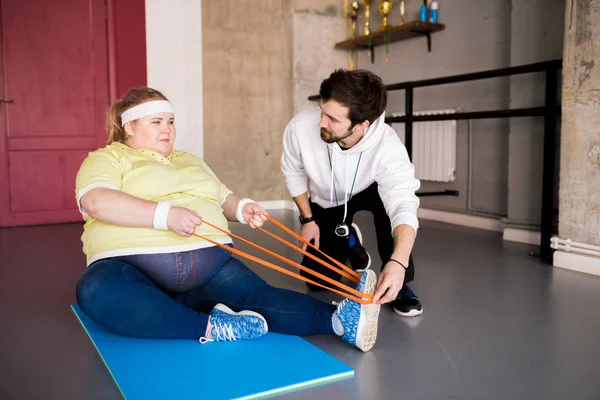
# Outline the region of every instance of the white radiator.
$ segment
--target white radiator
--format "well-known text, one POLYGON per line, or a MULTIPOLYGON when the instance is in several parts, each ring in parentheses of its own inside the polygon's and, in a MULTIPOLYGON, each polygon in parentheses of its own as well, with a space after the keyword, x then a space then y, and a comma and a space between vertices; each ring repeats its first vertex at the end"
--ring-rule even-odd
MULTIPOLYGON (((455 180, 456 162, 456 127, 457 125, 455 120, 449 120, 445 121, 419 122, 413 122, 413 138, 412 161, 415 167, 415 174, 418 179, 427 181, 444 182, 452 182, 455 180)), ((404 144, 405 138, 405 123, 392 123, 391 125, 396 131, 404 144)), ((432 115, 446 113, 453 113, 457 110, 436 110, 434 111, 415 112, 414 115, 432 115)), ((390 116, 404 116, 404 113, 394 113, 390 116)))

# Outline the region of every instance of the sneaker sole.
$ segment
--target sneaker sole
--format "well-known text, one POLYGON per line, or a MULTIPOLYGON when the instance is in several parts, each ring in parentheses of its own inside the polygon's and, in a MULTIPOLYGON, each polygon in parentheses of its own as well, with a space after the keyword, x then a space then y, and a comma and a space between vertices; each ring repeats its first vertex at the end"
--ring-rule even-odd
MULTIPOLYGON (((360 319, 366 318, 364 328, 357 332, 356 341, 356 347, 357 347, 364 352, 371 350, 375 344, 378 330, 378 322, 380 310, 380 304, 366 304, 361 307, 361 312, 360 319)), ((368 274, 363 293, 369 294, 373 294, 375 291, 377 283, 377 276, 375 272, 371 270, 365 272, 368 274)))
POLYGON ((361 244, 362 246, 363 241, 362 234, 356 223, 352 223, 351 226, 354 228, 358 238, 358 240, 361 244))
POLYGON ((245 310, 239 312, 235 312, 227 306, 221 303, 218 304, 213 307, 223 312, 234 315, 247 315, 257 317, 261 319, 263 321, 265 330, 268 332, 268 326, 267 322, 264 317, 260 314, 256 312, 245 310))
POLYGON ((423 308, 422 308, 419 310, 415 309, 411 310, 408 312, 402 312, 392 307, 394 312, 398 315, 405 317, 412 317, 421 315, 423 312, 423 308))
MULTIPOLYGON (((362 234, 356 223, 352 223, 351 225, 354 229, 356 233, 358 240, 362 246, 363 242, 362 234)), ((369 269, 371 265, 371 257, 369 253, 367 252, 369 259, 366 267, 361 269, 357 269, 354 271, 361 273, 369 269)))

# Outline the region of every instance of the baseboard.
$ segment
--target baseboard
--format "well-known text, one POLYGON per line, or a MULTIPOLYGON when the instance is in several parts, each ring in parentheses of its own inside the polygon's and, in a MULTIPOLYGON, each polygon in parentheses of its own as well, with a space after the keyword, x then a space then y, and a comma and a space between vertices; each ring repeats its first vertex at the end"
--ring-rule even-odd
POLYGON ((538 231, 531 231, 523 229, 511 228, 505 227, 503 231, 503 240, 509 241, 529 244, 534 245, 539 245, 541 240, 541 233, 538 231))
MULTIPOLYGON (((452 212, 436 210, 424 208, 418 208, 418 216, 420 219, 431 220, 457 225, 493 231, 502 232, 504 240, 536 245, 540 244, 540 233, 538 232, 521 229, 511 228, 503 228, 501 221, 497 219, 452 212)), ((262 201, 258 203, 266 210, 291 210, 298 211, 296 204, 290 200, 275 200, 273 201, 262 201)))
POLYGON ((576 254, 576 253, 559 250, 554 252, 553 259, 553 265, 556 267, 594 275, 600 276, 600 258, 589 255, 576 254))
POLYGON ((259 201, 258 203, 266 210, 289 210, 296 211, 298 210, 296 205, 293 201, 289 200, 276 200, 272 201, 259 201))
POLYGON ((493 231, 502 232, 503 228, 500 220, 492 218, 471 215, 423 208, 418 208, 418 218, 428 220, 432 220, 457 225, 493 231))

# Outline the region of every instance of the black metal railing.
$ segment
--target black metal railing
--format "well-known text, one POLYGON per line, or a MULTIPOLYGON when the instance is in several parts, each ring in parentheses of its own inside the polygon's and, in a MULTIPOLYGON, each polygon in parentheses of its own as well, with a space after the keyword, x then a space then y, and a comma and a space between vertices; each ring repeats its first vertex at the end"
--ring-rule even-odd
MULTIPOLYGON (((562 60, 552 60, 531 64, 444 77, 415 81, 410 81, 393 84, 385 86, 388 91, 405 90, 405 115, 400 117, 386 117, 386 123, 405 123, 405 145, 410 158, 412 157, 413 127, 413 122, 435 121, 527 117, 544 117, 543 167, 542 188, 540 255, 543 260, 551 263, 553 251, 550 246, 550 240, 554 231, 554 220, 555 210, 554 199, 557 188, 555 184, 555 174, 556 152, 555 145, 558 133, 557 128, 557 117, 562 113, 557 100, 558 71, 562 68, 562 60), (415 116, 413 112, 414 89, 418 88, 515 75, 540 72, 545 73, 545 105, 536 107, 513 109, 492 110, 415 116)), ((420 192, 418 196, 458 195, 457 191, 447 190, 439 192, 420 192)), ((319 95, 309 96, 309 100, 319 100, 319 95)))

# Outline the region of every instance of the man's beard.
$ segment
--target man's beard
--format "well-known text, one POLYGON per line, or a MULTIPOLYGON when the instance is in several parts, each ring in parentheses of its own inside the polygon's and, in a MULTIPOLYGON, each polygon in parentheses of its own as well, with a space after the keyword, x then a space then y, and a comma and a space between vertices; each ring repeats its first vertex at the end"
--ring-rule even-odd
POLYGON ((328 131, 321 127, 320 132, 320 136, 323 141, 327 143, 334 143, 345 139, 354 133, 352 130, 349 130, 344 134, 338 137, 337 137, 332 133, 328 131))

